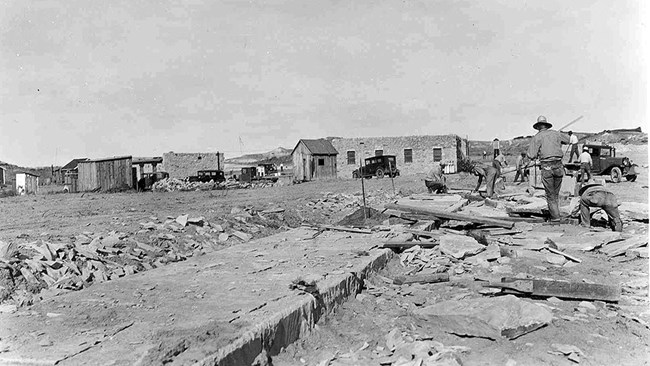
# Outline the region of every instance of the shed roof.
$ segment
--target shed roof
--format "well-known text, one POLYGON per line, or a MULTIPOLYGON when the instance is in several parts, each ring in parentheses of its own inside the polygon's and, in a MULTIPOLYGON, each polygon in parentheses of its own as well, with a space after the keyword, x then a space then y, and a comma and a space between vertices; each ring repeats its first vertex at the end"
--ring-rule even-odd
POLYGON ((87 158, 76 158, 78 159, 74 159, 59 169, 62 170, 73 170, 77 168, 79 162, 90 160, 87 158))
POLYGON ((98 159, 88 160, 80 162, 81 163, 100 162, 106 161, 119 160, 132 159, 132 156, 115 156, 117 157, 102 158, 98 159))
POLYGON ((14 172, 16 175, 20 174, 24 174, 36 177, 40 177, 40 175, 36 173, 22 170, 14 172))
POLYGON ((163 158, 161 157, 134 157, 132 161, 133 164, 151 164, 155 163, 158 164, 163 162, 163 158))
MULTIPOLYGON (((300 139, 296 147, 302 142, 305 146, 312 154, 319 155, 337 155, 338 151, 334 147, 330 141, 326 139, 300 139)), ((296 148, 291 152, 295 151, 296 148)))

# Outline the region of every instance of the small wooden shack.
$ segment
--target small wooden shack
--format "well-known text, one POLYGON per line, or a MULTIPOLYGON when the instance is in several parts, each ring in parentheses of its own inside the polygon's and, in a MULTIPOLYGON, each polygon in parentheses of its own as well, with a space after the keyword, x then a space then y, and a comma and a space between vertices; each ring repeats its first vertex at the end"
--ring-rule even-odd
POLYGON ((28 172, 17 172, 15 180, 16 190, 17 195, 29 194, 36 194, 38 190, 38 175, 28 172))
POLYGON ((78 163, 78 175, 77 186, 79 191, 104 191, 130 189, 134 187, 132 168, 132 156, 123 156, 121 157, 116 157, 83 161, 78 163))
POLYGON ((294 170, 294 180, 299 180, 306 181, 322 179, 331 179, 337 177, 337 158, 338 152, 329 140, 325 139, 301 139, 293 150, 292 155, 294 170))

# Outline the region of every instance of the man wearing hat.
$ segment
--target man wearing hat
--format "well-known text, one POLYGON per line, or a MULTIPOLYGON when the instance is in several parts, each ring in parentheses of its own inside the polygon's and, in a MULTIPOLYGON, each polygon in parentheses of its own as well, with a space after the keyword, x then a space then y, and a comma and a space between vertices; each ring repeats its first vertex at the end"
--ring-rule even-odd
POLYGON ((572 133, 572 131, 569 131, 568 133, 570 140, 570 153, 569 162, 573 162, 573 158, 574 154, 577 158, 579 158, 578 147, 578 140, 577 136, 572 133))
POLYGON ((568 136, 558 131, 551 130, 552 124, 548 122, 544 116, 539 116, 533 128, 539 131, 532 139, 527 152, 527 156, 531 159, 539 159, 541 170, 543 184, 551 221, 559 222, 560 218, 559 201, 559 194, 562 182, 565 172, 562 162, 562 158, 564 154, 562 150, 562 144, 569 144, 570 140, 568 136))
POLYGON ((590 207, 596 207, 602 209, 607 213, 609 224, 613 231, 622 232, 622 222, 620 218, 618 208, 619 204, 615 195, 599 184, 592 183, 584 185, 579 191, 580 199, 580 203, 579 207, 580 213, 580 221, 582 226, 590 227, 591 225, 590 207))
POLYGON ((589 153, 589 149, 587 146, 583 146, 583 152, 579 157, 580 167, 581 181, 586 182, 591 179, 591 173, 590 173, 593 162, 590 154, 589 153))
POLYGON ((425 178, 425 185, 427 188, 429 193, 447 193, 447 189, 445 179, 443 175, 443 169, 446 165, 446 163, 440 162, 439 163, 435 163, 431 170, 428 173, 425 178))

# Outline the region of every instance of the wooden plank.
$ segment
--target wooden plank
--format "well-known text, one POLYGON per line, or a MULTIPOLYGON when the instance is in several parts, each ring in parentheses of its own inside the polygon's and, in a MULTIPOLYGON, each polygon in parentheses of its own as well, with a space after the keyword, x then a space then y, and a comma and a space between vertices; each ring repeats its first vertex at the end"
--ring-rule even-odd
POLYGON ((423 248, 432 248, 439 245, 439 243, 437 242, 425 242, 411 241, 409 242, 387 242, 383 244, 383 248, 398 249, 405 249, 410 248, 415 246, 419 246, 423 248))
POLYGON ((514 291, 516 293, 536 296, 565 298, 569 299, 596 300, 615 302, 619 301, 621 294, 621 290, 620 286, 593 284, 576 282, 530 279, 508 278, 502 278, 501 282, 491 283, 487 287, 496 287, 514 291))
POLYGON ((446 233, 438 231, 426 231, 409 229, 405 229, 404 232, 409 233, 411 233, 420 236, 433 238, 441 236, 446 234, 446 233))
POLYGON ((403 276, 397 276, 393 279, 393 283, 398 285, 416 283, 423 284, 430 283, 449 282, 449 273, 432 273, 430 274, 423 274, 403 276))
POLYGON ((337 226, 333 226, 323 225, 318 227, 329 230, 337 231, 350 232, 355 233, 370 234, 373 232, 370 230, 359 229, 337 226))
POLYGON ((386 204, 385 208, 424 214, 430 214, 436 217, 447 219, 470 222, 503 227, 510 229, 514 227, 514 223, 503 220, 471 216, 457 213, 451 213, 443 210, 439 210, 428 208, 424 208, 403 204, 386 204))
POLYGON ((582 263, 581 262, 580 258, 574 257, 568 254, 553 248, 547 246, 546 249, 553 253, 561 255, 570 260, 578 263, 582 263))

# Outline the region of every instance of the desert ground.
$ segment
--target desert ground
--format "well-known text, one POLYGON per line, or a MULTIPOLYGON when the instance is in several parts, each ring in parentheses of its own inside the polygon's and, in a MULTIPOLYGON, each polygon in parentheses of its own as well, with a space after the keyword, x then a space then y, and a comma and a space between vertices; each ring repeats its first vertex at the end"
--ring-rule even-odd
MULTIPOLYGON (((500 257, 495 261, 476 263, 455 259, 443 267, 452 280, 441 283, 397 285, 389 279, 413 272, 413 258, 436 258, 442 254, 422 249, 400 252, 380 271, 370 275, 363 289, 319 322, 313 331, 264 362, 275 365, 526 365, 534 364, 633 365, 647 364, 650 341, 650 314, 648 310, 648 264, 646 239, 645 257, 634 252, 612 257, 597 251, 566 250, 569 254, 580 259, 580 263, 567 260, 556 262, 539 258, 500 257), (542 327, 512 339, 454 335, 421 313, 427 306, 448 301, 462 301, 492 297, 473 282, 478 276, 520 276, 613 285, 622 287, 622 298, 615 303, 547 298, 522 298, 542 307, 552 314, 552 320, 542 327)), ((361 180, 339 180, 289 184, 257 189, 219 190, 182 192, 39 194, 41 195, 0 198, 0 241, 3 250, 0 316, 4 317, 38 310, 41 302, 55 296, 64 297, 73 292, 91 291, 97 283, 119 281, 136 273, 161 271, 170 263, 196 260, 207 253, 213 253, 284 232, 292 228, 339 224, 345 218, 356 227, 404 226, 404 222, 390 221, 387 213, 366 222, 358 216, 361 201, 361 180), (113 258, 107 264, 81 268, 80 254, 69 252, 70 248, 91 246, 100 241, 104 244, 96 254, 113 258), (50 265, 57 261, 78 265, 78 275, 66 277, 62 274, 77 272, 50 265), (26 279, 24 271, 31 271, 36 278, 26 279), (209 222, 209 227, 191 224, 209 222)), ((409 197, 426 195, 422 175, 364 180, 368 205, 382 213, 385 204, 409 197)), ((622 201, 648 207, 648 167, 640 167, 637 181, 606 185, 622 201)), ((35 362, 29 355, 15 356, 28 343, 41 342, 38 332, 27 337, 13 327, 0 335, 0 356, 10 353, 15 364, 35 362)), ((534 218, 531 223, 517 222, 532 233, 556 232, 571 235, 609 232, 605 227, 582 229, 570 224, 551 226, 534 218)), ((647 215, 644 219, 625 219, 624 238, 648 237, 647 215)), ((448 175, 448 184, 457 188, 473 188, 476 178, 466 173, 448 175)), ((508 183, 503 198, 495 199, 497 206, 510 194, 523 194, 527 186, 508 183)), ((105 327, 106 319, 99 317, 94 325, 91 318, 83 326, 87 329, 105 327)), ((469 226, 452 221, 441 225, 448 230, 465 230, 469 226)), ((56 345, 43 341, 40 352, 55 351, 56 345)), ((107 359, 103 364, 121 364, 107 359)), ((60 364, 76 364, 71 359, 60 364)), ((386 240, 377 239, 377 247, 386 240)))

